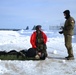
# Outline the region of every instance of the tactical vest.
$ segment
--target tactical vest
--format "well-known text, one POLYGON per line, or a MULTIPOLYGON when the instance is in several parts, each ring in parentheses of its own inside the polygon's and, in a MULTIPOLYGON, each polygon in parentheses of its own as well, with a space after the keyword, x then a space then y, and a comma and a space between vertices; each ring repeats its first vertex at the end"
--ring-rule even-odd
POLYGON ((46 43, 45 45, 43 35, 41 31, 37 32, 39 31, 36 31, 36 44, 38 51, 43 52, 47 51, 46 50, 46 43))
POLYGON ((36 44, 41 44, 45 41, 43 41, 43 36, 41 31, 36 31, 36 44))

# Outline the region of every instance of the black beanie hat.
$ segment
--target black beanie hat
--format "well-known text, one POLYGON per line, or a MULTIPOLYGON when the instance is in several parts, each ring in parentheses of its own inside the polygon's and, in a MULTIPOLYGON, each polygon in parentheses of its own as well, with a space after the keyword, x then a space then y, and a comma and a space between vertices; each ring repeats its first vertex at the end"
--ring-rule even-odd
POLYGON ((41 25, 37 25, 36 28, 36 30, 40 30, 38 29, 41 28, 41 25))
POLYGON ((65 15, 70 15, 70 11, 69 10, 65 10, 63 13, 67 14, 65 15))

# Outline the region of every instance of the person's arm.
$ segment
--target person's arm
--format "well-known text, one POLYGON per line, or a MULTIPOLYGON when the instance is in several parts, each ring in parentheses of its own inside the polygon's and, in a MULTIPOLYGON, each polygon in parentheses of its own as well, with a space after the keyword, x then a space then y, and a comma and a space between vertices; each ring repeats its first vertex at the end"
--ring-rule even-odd
POLYGON ((30 42, 32 46, 32 48, 36 48, 35 40, 36 42, 35 37, 35 32, 31 35, 30 42))

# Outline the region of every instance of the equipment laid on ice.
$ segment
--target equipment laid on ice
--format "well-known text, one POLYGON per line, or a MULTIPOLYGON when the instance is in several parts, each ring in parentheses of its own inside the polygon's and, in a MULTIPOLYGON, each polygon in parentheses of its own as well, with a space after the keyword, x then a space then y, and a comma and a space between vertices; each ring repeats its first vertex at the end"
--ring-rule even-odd
POLYGON ((20 50, 19 52, 15 50, 12 50, 8 52, 4 51, 0 51, 0 59, 3 60, 44 60, 46 58, 44 54, 43 53, 40 57, 37 53, 36 50, 35 50, 31 48, 30 47, 27 51, 27 49, 23 50, 20 50), (38 56, 39 56, 39 58, 35 57, 38 56))

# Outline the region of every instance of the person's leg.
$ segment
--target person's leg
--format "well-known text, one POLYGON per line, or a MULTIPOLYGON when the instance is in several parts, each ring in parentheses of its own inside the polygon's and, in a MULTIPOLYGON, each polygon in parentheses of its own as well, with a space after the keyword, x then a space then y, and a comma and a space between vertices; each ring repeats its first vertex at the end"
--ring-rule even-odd
POLYGON ((46 44, 43 44, 43 51, 42 51, 45 55, 46 58, 48 56, 47 52, 47 48, 46 44))
POLYGON ((68 35, 66 35, 65 38, 65 45, 67 49, 68 55, 68 57, 66 58, 74 57, 73 53, 72 44, 72 36, 68 35))

